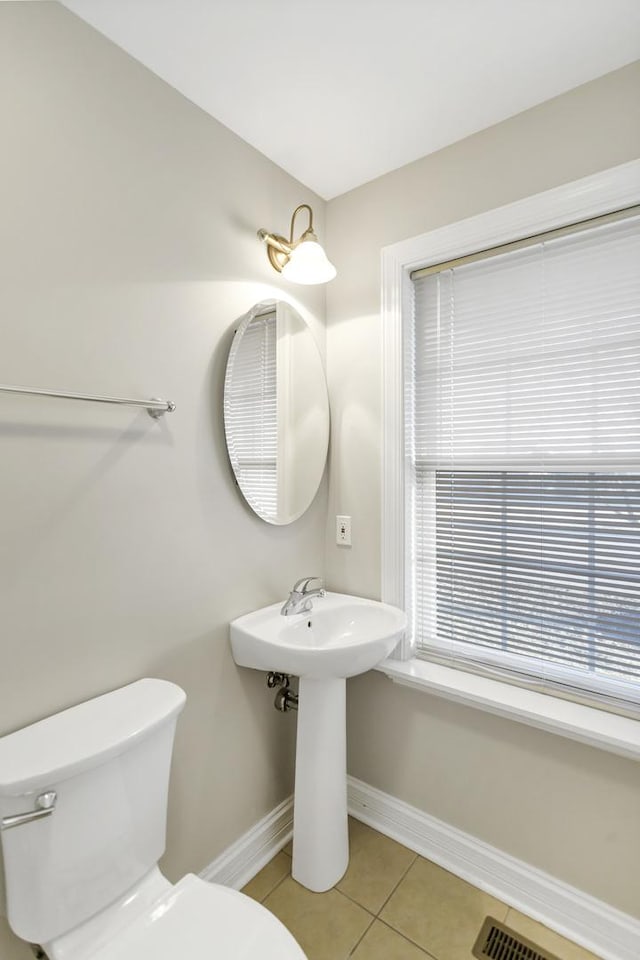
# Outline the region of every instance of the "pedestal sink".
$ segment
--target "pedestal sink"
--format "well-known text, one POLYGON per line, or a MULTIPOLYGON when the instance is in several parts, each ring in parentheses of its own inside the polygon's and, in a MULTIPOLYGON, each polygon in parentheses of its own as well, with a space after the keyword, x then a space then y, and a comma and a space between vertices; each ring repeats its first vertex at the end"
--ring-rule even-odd
POLYGON ((311 891, 322 892, 334 886, 345 872, 349 860, 347 820, 346 753, 346 678, 368 671, 390 654, 406 628, 406 614, 397 608, 380 602, 328 592, 324 597, 314 599, 312 611, 283 617, 280 602, 231 621, 230 632, 233 657, 238 665, 265 671, 273 671, 300 676, 299 694, 294 805, 293 877, 311 891))

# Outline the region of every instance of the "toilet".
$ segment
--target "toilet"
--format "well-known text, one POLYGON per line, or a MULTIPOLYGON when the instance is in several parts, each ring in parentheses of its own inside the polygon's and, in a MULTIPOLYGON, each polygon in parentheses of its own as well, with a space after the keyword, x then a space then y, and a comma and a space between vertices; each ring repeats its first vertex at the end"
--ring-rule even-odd
POLYGON ((188 874, 174 885, 157 868, 165 843, 169 772, 176 722, 187 698, 181 688, 164 680, 144 679, 68 709, 0 739, 0 820, 9 924, 18 937, 38 946, 50 960, 176 960, 193 956, 217 960, 306 960, 305 954, 280 921, 248 896, 188 874))

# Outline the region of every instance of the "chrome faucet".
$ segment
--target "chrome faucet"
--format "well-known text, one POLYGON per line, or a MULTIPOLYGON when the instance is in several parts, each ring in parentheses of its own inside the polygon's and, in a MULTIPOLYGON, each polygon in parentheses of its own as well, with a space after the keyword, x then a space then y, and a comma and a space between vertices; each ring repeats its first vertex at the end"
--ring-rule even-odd
POLYGON ((293 587, 286 602, 283 605, 280 612, 284 616, 309 612, 313 608, 312 599, 315 597, 325 597, 325 592, 321 578, 317 577, 305 577, 296 582, 293 587), (308 585, 314 581, 318 581, 320 586, 311 590, 308 585))

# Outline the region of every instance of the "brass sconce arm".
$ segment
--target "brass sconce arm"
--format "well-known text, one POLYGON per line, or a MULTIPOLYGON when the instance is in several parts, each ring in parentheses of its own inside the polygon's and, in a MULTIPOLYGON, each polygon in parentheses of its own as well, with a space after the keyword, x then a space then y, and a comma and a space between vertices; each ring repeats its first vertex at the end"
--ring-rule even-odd
MULTIPOLYGON (((296 206, 291 218, 289 239, 277 234, 273 234, 264 229, 258 230, 257 235, 260 240, 266 243, 269 260, 272 266, 278 273, 282 273, 285 268, 292 260, 290 270, 293 266, 292 255, 301 244, 309 241, 313 241, 313 249, 318 252, 323 261, 320 271, 316 268, 312 279, 302 278, 298 270, 298 276, 287 277, 295 282, 308 283, 326 282, 335 275, 335 268, 329 263, 313 229, 313 211, 310 205, 304 203, 296 206), (297 215, 301 210, 307 210, 309 221, 307 228, 298 238, 294 240, 295 223, 297 215)), ((311 244, 309 248, 305 247, 305 252, 312 249, 311 244)))
POLYGON ((289 245, 294 246, 311 235, 313 239, 317 239, 313 230, 313 212, 311 207, 307 204, 300 204, 294 211, 292 215, 290 227, 290 234, 289 245), (294 241, 294 231, 295 219, 298 213, 304 209, 308 211, 309 219, 308 229, 302 233, 298 241, 294 241))

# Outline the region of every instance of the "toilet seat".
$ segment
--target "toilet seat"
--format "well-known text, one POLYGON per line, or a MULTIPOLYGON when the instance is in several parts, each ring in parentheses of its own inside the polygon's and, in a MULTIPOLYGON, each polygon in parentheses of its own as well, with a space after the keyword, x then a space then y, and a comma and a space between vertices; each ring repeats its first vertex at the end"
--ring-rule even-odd
POLYGON ((228 888, 206 882, 188 873, 147 911, 133 920, 114 938, 91 954, 91 960, 184 960, 200 958, 208 960, 308 960, 293 937, 280 921, 265 908, 248 897, 228 888))

